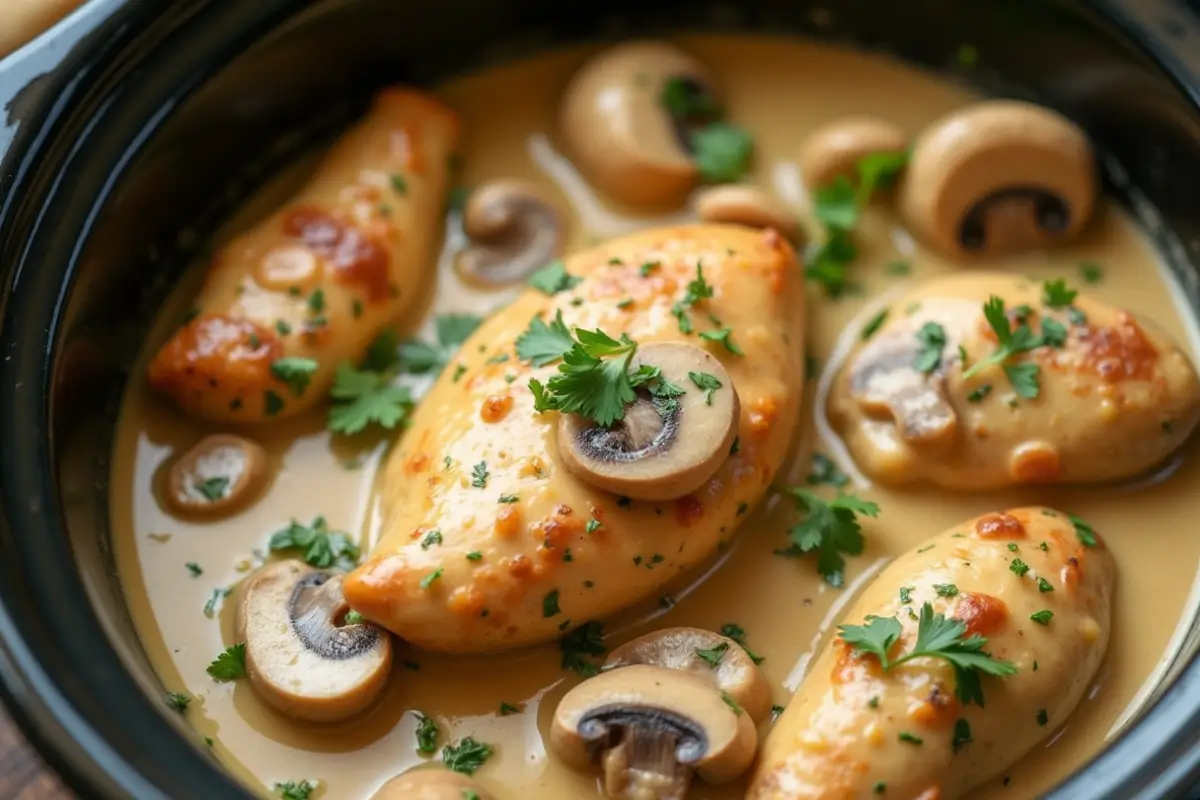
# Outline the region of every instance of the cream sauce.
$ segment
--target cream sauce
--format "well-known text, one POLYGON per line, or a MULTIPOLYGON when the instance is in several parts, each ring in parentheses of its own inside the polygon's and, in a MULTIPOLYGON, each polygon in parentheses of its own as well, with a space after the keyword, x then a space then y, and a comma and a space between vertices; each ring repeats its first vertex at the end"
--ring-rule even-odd
MULTIPOLYGON (((306 522, 319 515, 370 545, 378 529, 372 482, 387 443, 383 438, 330 439, 319 413, 250 432, 266 448, 275 477, 259 503, 233 519, 212 523, 187 523, 166 514, 158 499, 169 464, 210 430, 149 393, 143 377, 146 353, 128 387, 116 441, 111 500, 115 552, 134 622, 166 689, 195 696, 186 716, 234 774, 257 787, 300 778, 319 781, 325 798, 366 798, 388 778, 425 760, 415 751, 416 711, 433 716, 442 730, 439 746, 468 735, 496 746, 496 754, 475 777, 499 798, 599 797, 594 776, 570 772, 549 755, 544 742, 554 704, 579 678, 561 670, 554 645, 473 659, 415 652, 401 643, 389 687, 380 705, 362 719, 324 727, 292 722, 260 704, 247 683, 214 684, 204 669, 232 639, 232 609, 202 612, 215 589, 232 586, 260 562, 269 535, 293 518, 306 522), (519 705, 522 713, 502 716, 500 703, 519 705), (189 561, 204 571, 192 577, 189 561)), ((972 794, 976 798, 1027 797, 1047 789, 1093 755, 1173 650, 1175 628, 1193 613, 1189 600, 1200 556, 1194 523, 1200 464, 1191 445, 1177 462, 1154 479, 1123 487, 1024 490, 977 497, 918 487, 893 491, 856 480, 856 492, 878 502, 883 514, 866 522, 867 552, 850 560, 845 590, 825 586, 811 561, 775 557, 796 514, 776 497, 754 512, 722 559, 667 590, 661 603, 634 608, 606 624, 610 646, 647 630, 674 625, 743 625, 782 706, 844 606, 885 561, 964 518, 1009 506, 1047 504, 1081 515, 1105 536, 1119 566, 1112 644, 1094 685, 1066 724, 1009 771, 1007 789, 1000 780, 972 794)), ((938 115, 973 98, 970 92, 892 60, 788 39, 705 36, 679 40, 715 72, 731 119, 753 131, 756 141, 755 180, 807 219, 807 199, 793 162, 799 141, 817 125, 846 114, 867 113, 895 121, 912 134, 938 115)), ((557 192, 575 213, 568 244, 572 250, 618 233, 669 221, 631 218, 595 197, 554 146, 555 105, 567 75, 592 51, 570 50, 466 76, 442 86, 438 93, 462 114, 466 136, 462 178, 468 187, 493 178, 524 177, 557 192)), ((1063 277, 1110 303, 1143 314, 1182 342, 1196 341, 1175 311, 1174 288, 1136 224, 1113 204, 1103 204, 1081 241, 1061 250, 985 264, 1036 278, 1063 277), (1084 288, 1077 264, 1088 259, 1105 267, 1102 282, 1084 288)), ((811 286, 808 351, 825 367, 842 339, 851 342, 882 297, 956 267, 912 243, 883 205, 869 209, 860 228, 861 253, 851 270, 864 292, 834 302, 811 286), (899 258, 911 262, 911 275, 897 278, 886 266, 899 258)), ((430 336, 433 314, 456 311, 484 314, 512 296, 473 290, 454 276, 451 257, 464 240, 452 213, 428 313, 419 332, 430 336)), ((813 451, 840 453, 814 396, 821 381, 811 380, 806 393, 804 430, 785 479, 803 484, 813 451)), ((183 284, 148 341, 162 342, 186 309, 196 283, 183 284)), ((232 233, 283 197, 296 176, 281 178, 229 227, 232 233)), ((720 800, 742 797, 744 783, 719 788, 696 783, 690 798, 720 800)))

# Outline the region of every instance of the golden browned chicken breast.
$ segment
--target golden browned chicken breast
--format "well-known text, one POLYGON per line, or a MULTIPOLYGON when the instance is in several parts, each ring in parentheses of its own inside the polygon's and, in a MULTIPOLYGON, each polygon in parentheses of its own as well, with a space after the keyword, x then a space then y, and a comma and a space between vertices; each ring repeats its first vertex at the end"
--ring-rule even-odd
MULTIPOLYGON (((365 564, 346 578, 344 592, 351 607, 418 646, 447 651, 484 651, 541 641, 645 597, 732 537, 743 514, 760 499, 778 470, 797 423, 803 376, 803 294, 794 252, 777 232, 707 224, 654 230, 610 242, 569 258, 555 296, 532 290, 485 323, 467 342, 422 404, 387 465, 382 484, 383 537, 365 564), (624 333, 639 345, 627 369, 662 373, 653 397, 642 388, 622 419, 607 427, 581 414, 536 411, 530 378, 547 385, 570 364, 537 356, 598 328, 617 341, 624 333), (668 384, 685 393, 662 396, 668 384)), ((601 381, 579 394, 584 402, 609 407, 601 381)), ((606 363, 621 370, 619 356, 606 363)))
POLYGON ((852 352, 835 383, 828 404, 829 414, 861 468, 872 476, 891 483, 925 479, 945 487, 966 490, 993 489, 1024 483, 1094 483, 1134 477, 1163 461, 1181 445, 1200 419, 1200 384, 1190 360, 1170 338, 1128 313, 1105 305, 1058 282, 1039 283, 1000 273, 969 273, 934 280, 891 304, 885 324, 852 352))
POLYGON ((427 95, 411 89, 395 88, 381 92, 368 116, 332 147, 308 184, 280 210, 228 244, 214 256, 191 319, 162 347, 148 369, 151 386, 173 398, 188 413, 211 420, 256 422, 296 414, 326 397, 338 362, 357 359, 382 328, 410 308, 431 270, 441 230, 451 157, 458 143, 458 122, 454 113, 427 95))
POLYGON ((1102 541, 1085 522, 1046 508, 1022 508, 970 519, 898 558, 877 577, 847 613, 839 634, 817 659, 764 744, 747 800, 838 800, 876 796, 952 800, 1001 773, 1066 720, 1092 679, 1107 647, 1115 562, 1102 541))

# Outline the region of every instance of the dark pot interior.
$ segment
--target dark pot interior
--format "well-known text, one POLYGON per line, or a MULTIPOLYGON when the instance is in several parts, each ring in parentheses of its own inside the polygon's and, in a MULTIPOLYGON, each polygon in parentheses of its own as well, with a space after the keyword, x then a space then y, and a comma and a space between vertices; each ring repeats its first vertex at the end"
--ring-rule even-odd
MULTIPOLYGON (((0 672, 6 700, 31 738, 81 794, 108 797, 246 797, 158 700, 163 690, 141 653, 109 554, 106 484, 113 425, 122 387, 151 315, 170 285, 234 203, 290 155, 339 129, 383 83, 400 80, 420 83, 571 40, 678 29, 741 29, 797 33, 891 51, 935 68, 950 67, 963 42, 977 47, 981 62, 970 78, 997 93, 1029 97, 1062 110, 1082 123, 1120 168, 1110 170, 1111 192, 1158 210, 1147 222, 1199 309, 1200 181, 1178 178, 1200 174, 1200 13, 1184 2, 1119 0, 1084 2, 913 0, 909 2, 762 0, 732 4, 694 2, 445 0, 432 4, 363 0, 229 2, 190 0, 165 6, 137 1, 97 0, 59 27, 54 43, 42 42, 0 66, 0 89, 7 115, 0 133, 0 341, 0 436, 7 457, 0 475, 0 672)), ((1170 673, 1173 682, 1139 723, 1055 794, 1062 797, 1180 796, 1200 779, 1200 670, 1191 636, 1170 673)))

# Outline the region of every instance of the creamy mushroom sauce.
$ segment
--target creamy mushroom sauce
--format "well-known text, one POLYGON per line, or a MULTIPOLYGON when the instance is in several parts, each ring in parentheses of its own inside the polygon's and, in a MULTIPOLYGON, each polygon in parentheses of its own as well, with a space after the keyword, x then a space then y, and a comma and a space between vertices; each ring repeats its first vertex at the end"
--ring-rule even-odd
MULTIPOLYGON (((269 536, 293 518, 306 522, 319 515, 370 545, 378 528, 371 484, 387 445, 386 437, 330 438, 321 412, 243 432, 266 447, 272 479, 262 498, 242 514, 219 522, 186 523, 165 513, 159 499, 170 462, 215 428, 195 422, 147 390, 143 359, 128 386, 117 437, 111 491, 114 549, 134 622, 166 689, 194 696, 186 717, 224 765, 253 786, 304 778, 320 782, 322 797, 367 798, 390 777, 425 761, 415 749, 416 711, 433 717, 443 732, 438 745, 470 735, 497 748, 476 779, 500 798, 598 797, 595 775, 571 772, 548 752, 547 733, 556 701, 581 679, 561 669, 554 644, 481 658, 432 655, 398 644, 395 667, 382 702, 363 718, 327 726, 294 722, 264 707, 246 682, 214 684, 204 669, 233 638, 233 609, 226 605, 208 619, 203 611, 216 589, 232 586, 260 562, 269 536), (519 713, 500 714, 502 702, 518 707, 519 713)), ((879 503, 881 516, 865 522, 866 553, 849 561, 846 589, 825 586, 811 560, 773 556, 795 516, 790 503, 769 500, 744 521, 740 535, 718 561, 682 578, 653 600, 605 622, 609 647, 652 629, 682 624, 715 629, 728 622, 742 625, 773 686, 774 702, 783 706, 847 601, 885 562, 922 540, 978 513, 1039 502, 1081 515, 1105 536, 1119 568, 1112 643, 1094 685, 1065 724, 999 780, 971 794, 978 798, 1027 797, 1052 785, 1091 757, 1140 701, 1175 650, 1175 634, 1194 612, 1189 600, 1200 554, 1194 521, 1200 469, 1193 444, 1162 474, 1126 487, 1013 490, 989 496, 914 487, 893 490, 861 484, 854 491, 879 503)), ((884 58, 780 38, 688 37, 678 41, 713 71, 730 118, 754 133, 756 150, 753 180, 803 217, 809 207, 794 164, 798 145, 810 130, 841 115, 866 113, 896 122, 913 135, 932 119, 974 97, 961 87, 884 58)), ((465 134, 462 181, 468 187, 491 179, 522 178, 541 184, 573 212, 567 249, 666 221, 628 217, 593 195, 554 145, 554 120, 564 79, 592 50, 571 50, 469 75, 442 86, 438 94, 462 115, 465 134)), ((1105 201, 1081 240, 1064 249, 987 263, 1040 280, 1059 277, 1102 300, 1145 315, 1183 344, 1196 339, 1179 313, 1178 292, 1136 224, 1113 203, 1105 201), (1102 265, 1103 280, 1085 287, 1078 265, 1085 260, 1102 265)), ((834 302, 810 285, 808 350, 826 370, 839 345, 852 343, 879 300, 958 267, 914 245, 886 208, 875 206, 860 226, 861 253, 850 272, 866 291, 834 302), (886 266, 899 258, 912 264, 910 276, 890 275, 886 266)), ((507 301, 513 291, 483 292, 461 283, 452 270, 453 255, 465 242, 453 213, 424 319, 405 322, 428 339, 435 314, 453 311, 483 314, 507 301)), ((803 485, 815 450, 835 457, 842 451, 824 423, 818 379, 812 379, 804 397, 804 427, 784 479, 803 485)), ((229 235, 273 208, 296 184, 302 166, 264 190, 229 227, 229 235)), ((199 272, 181 286, 148 341, 163 342, 195 294, 199 272)), ((741 798, 744 782, 716 788, 696 781, 689 798, 741 798)))

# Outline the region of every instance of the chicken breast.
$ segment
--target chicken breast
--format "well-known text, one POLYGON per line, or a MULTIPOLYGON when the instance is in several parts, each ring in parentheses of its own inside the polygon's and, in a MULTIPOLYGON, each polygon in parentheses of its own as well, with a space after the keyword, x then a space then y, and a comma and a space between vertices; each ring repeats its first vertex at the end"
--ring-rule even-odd
POLYGON ((838 635, 822 652, 764 743, 747 800, 802 800, 883 797, 953 800, 1004 771, 1064 722, 1097 672, 1108 641, 1115 563, 1098 535, 1084 522, 1047 508, 1022 508, 970 519, 896 559, 871 584, 845 615, 844 623, 865 625, 874 617, 894 619, 899 641, 885 649, 892 663, 886 671, 877 655, 865 653, 838 635), (1016 669, 1012 675, 979 675, 980 704, 962 702, 962 679, 944 658, 920 657, 898 665, 894 662, 915 650, 920 616, 931 613, 960 621, 959 635, 986 637, 982 651, 1016 669))
MULTIPOLYGON (((467 342, 422 404, 387 464, 382 484, 383 536, 365 564, 348 576, 343 589, 351 607, 419 647, 456 652, 486 651, 543 641, 649 596, 675 575, 707 557, 733 536, 743 514, 762 497, 780 466, 797 426, 803 378, 803 292, 794 252, 777 232, 708 224, 652 230, 613 241, 567 259, 564 286, 582 280, 553 297, 533 289, 483 324, 467 342), (566 326, 630 336, 644 349, 652 342, 688 342, 705 350, 728 371, 740 400, 737 437, 712 476, 698 490, 667 501, 631 500, 597 488, 569 471, 560 452, 557 412, 535 413, 530 377, 546 381, 557 365, 534 368, 516 358, 515 341, 536 319, 552 321, 560 311, 566 326), (694 285, 700 269, 711 297, 694 285)), ((684 378, 687 392, 704 392, 684 378)))
POLYGON ((980 490, 1029 483, 1096 483, 1136 477, 1168 458, 1193 431, 1200 416, 1200 383, 1189 357, 1169 337, 1128 313, 1108 306, 1060 284, 1054 287, 1001 273, 968 273, 934 280, 891 305, 885 324, 852 352, 832 388, 827 411, 862 470, 888 483, 926 480, 951 489, 980 490), (1011 338, 1002 342, 984 310, 989 305, 1011 338))
POLYGON ((307 185, 278 211, 224 247, 214 256, 190 320, 169 339, 149 366, 150 385, 174 399, 189 414, 215 421, 257 422, 294 415, 325 398, 339 361, 357 361, 373 338, 419 299, 421 284, 430 279, 442 228, 451 157, 458 144, 458 120, 454 113, 429 96, 406 87, 383 90, 368 115, 331 148, 307 185))

